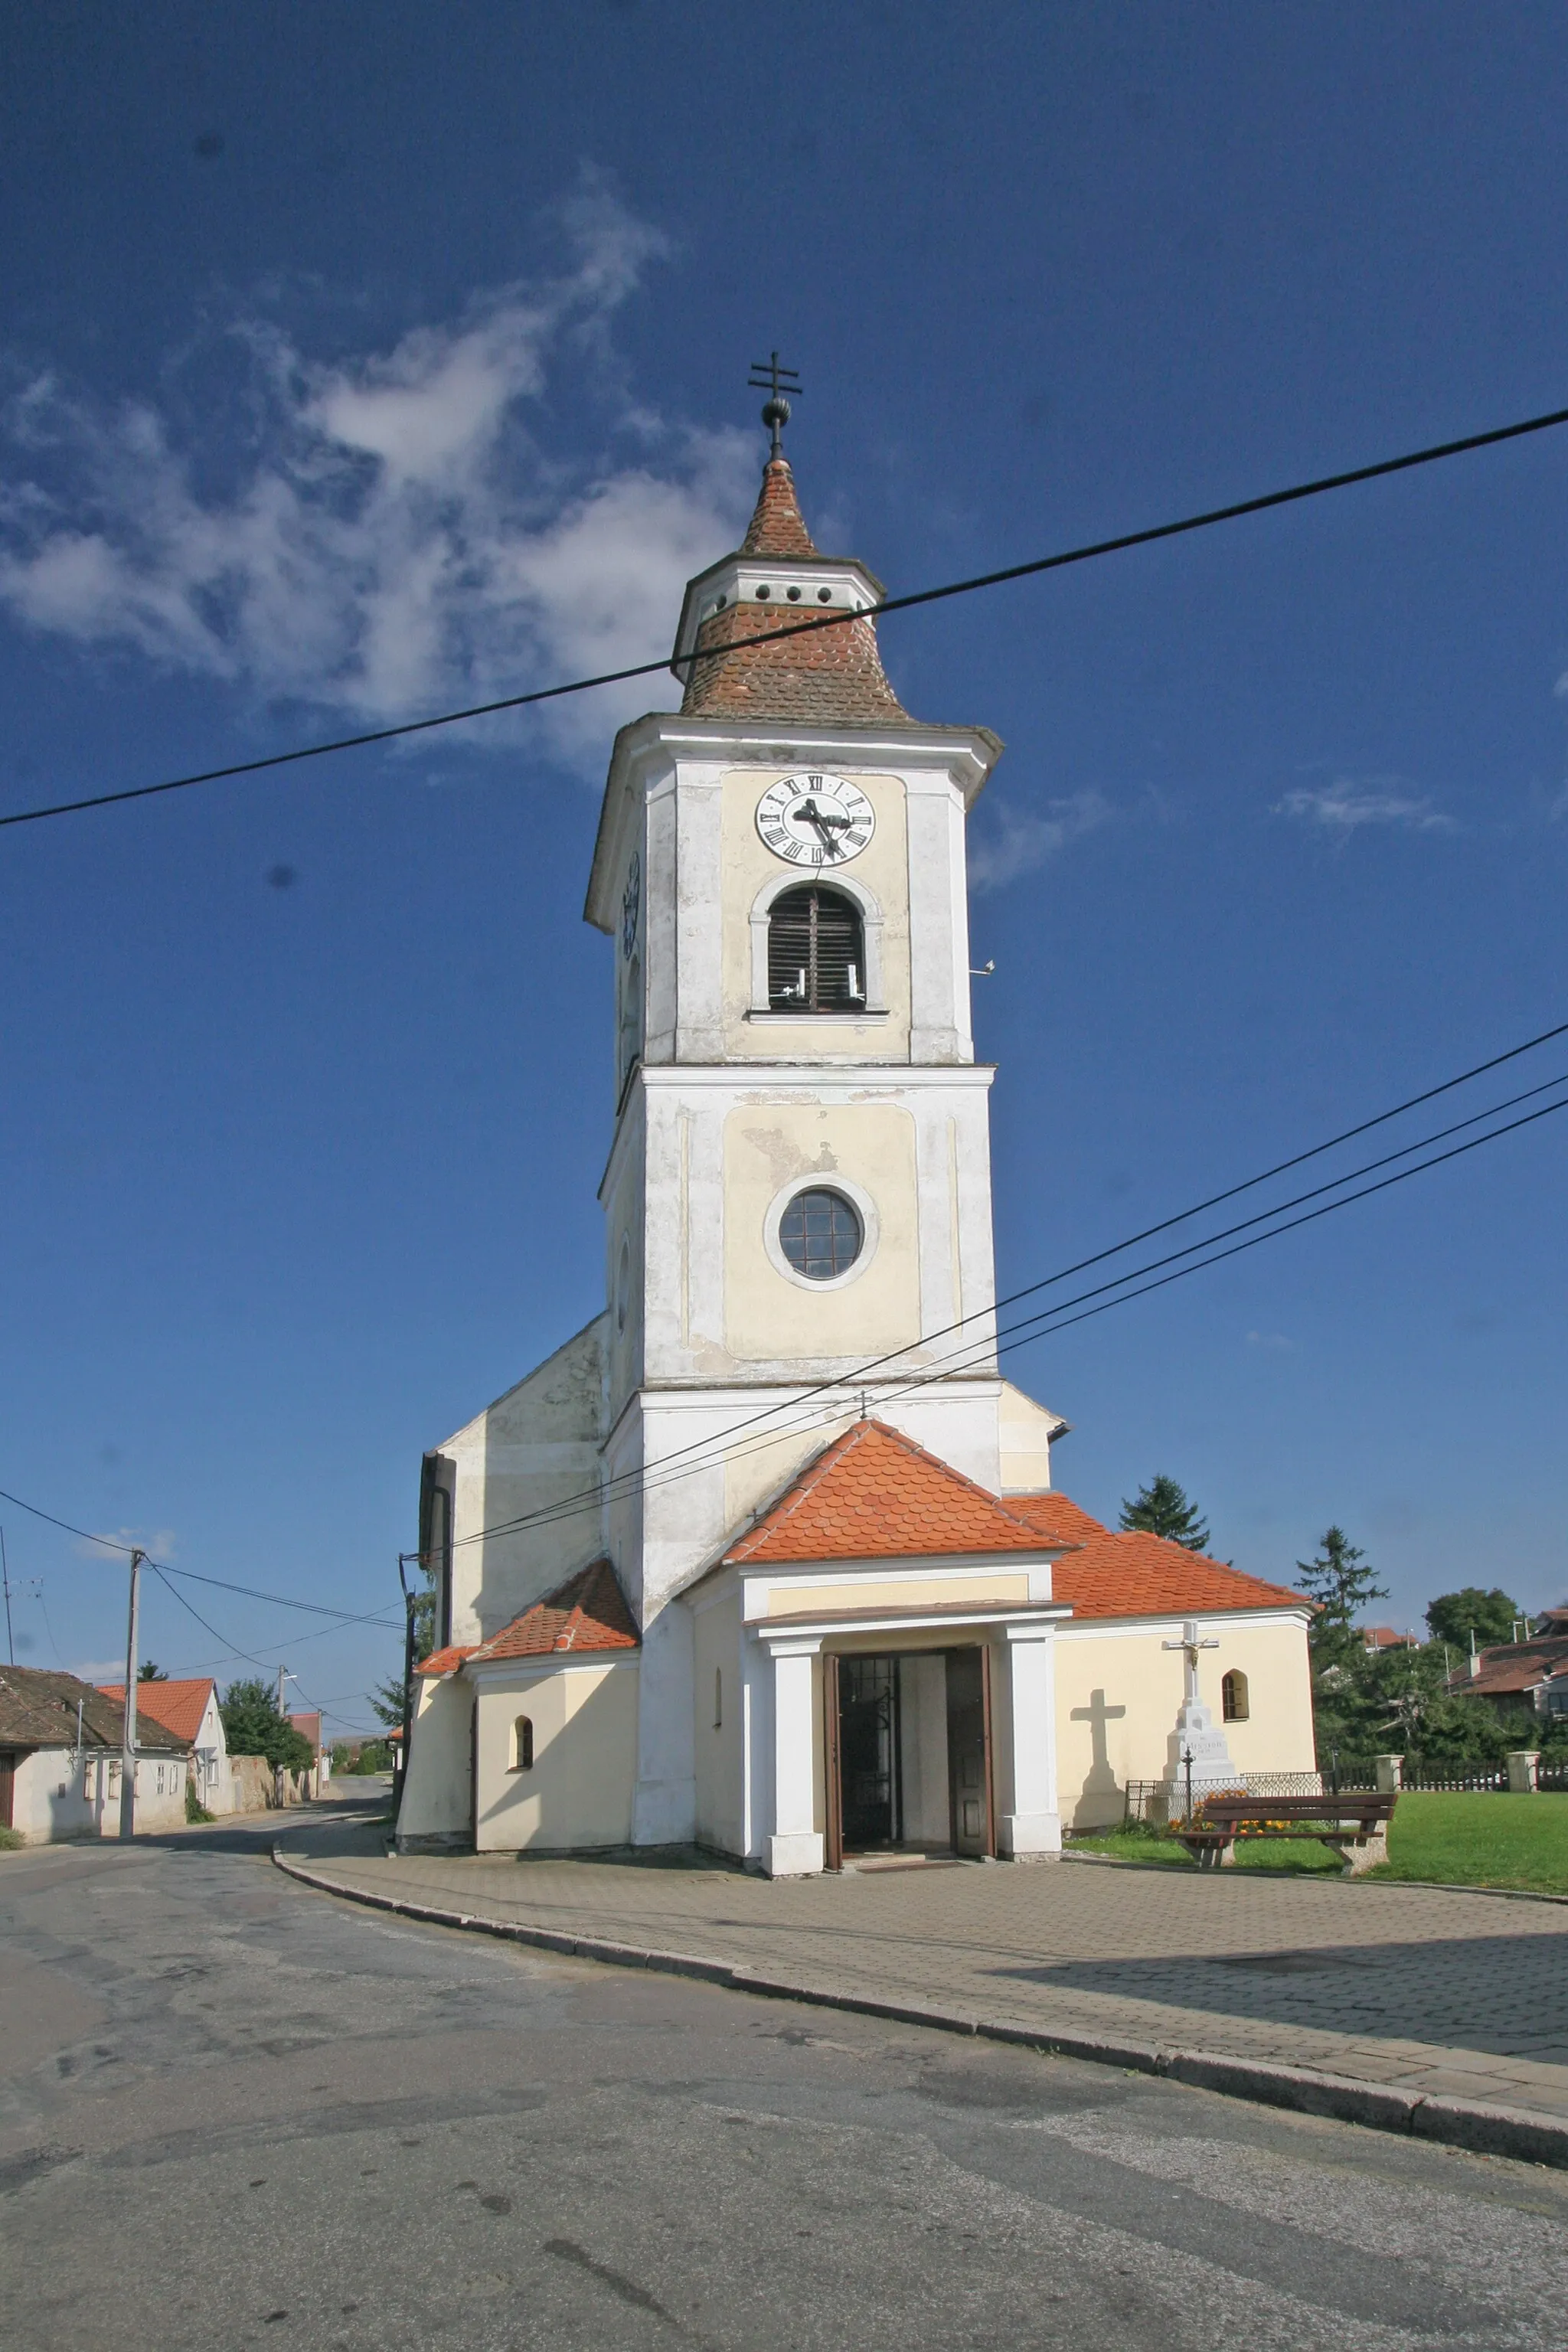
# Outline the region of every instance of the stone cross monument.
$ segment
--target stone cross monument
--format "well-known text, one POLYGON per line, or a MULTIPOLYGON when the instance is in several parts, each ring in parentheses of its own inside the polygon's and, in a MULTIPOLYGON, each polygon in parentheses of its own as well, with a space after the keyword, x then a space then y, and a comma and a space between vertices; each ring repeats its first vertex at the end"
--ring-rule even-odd
POLYGON ((1198 1674, 1199 1651, 1220 1646, 1215 1638, 1200 1639, 1195 1619, 1184 1622, 1182 1640, 1162 1643, 1165 1650, 1181 1650, 1184 1654, 1184 1694, 1174 1729, 1169 1738, 1167 1769, 1163 1778, 1167 1812, 1185 1815, 1189 1779, 1194 1806, 1202 1796, 1222 1790, 1240 1788, 1241 1779, 1230 1759, 1224 1731, 1200 1699, 1198 1674))

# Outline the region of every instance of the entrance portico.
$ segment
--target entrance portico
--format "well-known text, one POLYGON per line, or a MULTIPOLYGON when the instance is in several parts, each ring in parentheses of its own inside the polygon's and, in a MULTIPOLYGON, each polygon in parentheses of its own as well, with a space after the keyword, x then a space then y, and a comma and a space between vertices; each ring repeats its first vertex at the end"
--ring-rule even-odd
POLYGON ((1027 1525, 995 1498, 887 1424, 869 1419, 852 1425, 806 1468, 685 1598, 696 1619, 700 1688, 714 1691, 714 1738, 698 1752, 743 1781, 740 1842, 746 1855, 777 1877, 836 1869, 858 1853, 899 1851, 1020 1859, 1059 1853, 1062 1834, 1056 1781, 1055 1630, 1072 1610, 1052 1595, 1051 1563, 1074 1546, 1027 1525), (741 1719, 725 1724, 725 1658, 738 1666, 741 1719))
POLYGON ((1062 1839, 1056 1779, 1053 1643, 1056 1624, 1071 1614, 1067 1605, 1042 1601, 996 1607, 962 1603, 767 1617, 747 1630, 766 1664, 753 1687, 772 1702, 761 1708, 748 1761, 767 1827, 761 1857, 771 1876, 800 1875, 839 1867, 860 1853, 900 1851, 1021 1859, 1058 1854, 1062 1839))

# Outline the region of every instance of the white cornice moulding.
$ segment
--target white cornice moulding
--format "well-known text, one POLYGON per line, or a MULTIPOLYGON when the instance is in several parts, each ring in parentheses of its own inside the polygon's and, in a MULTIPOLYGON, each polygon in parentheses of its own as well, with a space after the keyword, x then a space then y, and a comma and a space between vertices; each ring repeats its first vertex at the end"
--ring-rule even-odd
POLYGON ((881 770, 958 791, 967 813, 1003 752, 1003 743, 991 730, 979 726, 811 724, 773 720, 696 719, 656 711, 626 724, 616 736, 606 781, 584 908, 584 919, 608 935, 619 925, 618 882, 625 858, 624 835, 639 799, 649 790, 649 772, 688 765, 702 768, 705 784, 739 767, 778 775, 802 764, 881 770))

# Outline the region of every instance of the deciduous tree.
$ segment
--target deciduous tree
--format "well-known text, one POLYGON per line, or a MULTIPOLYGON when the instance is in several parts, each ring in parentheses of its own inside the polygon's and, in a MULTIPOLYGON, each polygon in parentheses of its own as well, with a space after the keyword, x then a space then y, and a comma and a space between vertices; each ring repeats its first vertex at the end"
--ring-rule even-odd
POLYGON ((1472 1632, 1478 1647, 1510 1642, 1521 1615, 1517 1603, 1500 1588, 1486 1590, 1469 1586, 1435 1599, 1426 1612, 1426 1622, 1434 1638, 1468 1652, 1472 1632))

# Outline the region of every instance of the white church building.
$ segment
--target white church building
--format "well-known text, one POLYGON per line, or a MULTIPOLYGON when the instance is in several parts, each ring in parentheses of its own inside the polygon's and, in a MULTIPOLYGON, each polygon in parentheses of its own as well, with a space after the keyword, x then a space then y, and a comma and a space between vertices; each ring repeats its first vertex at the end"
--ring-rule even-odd
POLYGON ((820 556, 805 528, 771 403, 773 448, 744 543, 689 583, 675 642, 683 707, 624 727, 614 746, 584 911, 615 952, 614 1123, 604 1179, 606 1306, 581 1332, 424 1459, 418 1549, 437 1584, 438 1646, 423 1663, 396 1834, 401 1849, 566 1852, 696 1843, 774 1875, 815 1873, 873 1853, 1052 1857, 1064 1832, 1119 1819, 1129 1780, 1221 1786, 1315 1767, 1303 1597, 1146 1534, 1113 1534, 1051 1487, 1051 1449, 1068 1424, 1000 1376, 995 1346, 988 1113, 994 1071, 973 1058, 965 872, 965 822, 1003 748, 984 728, 917 723, 883 673, 872 616, 882 591, 858 560, 820 556))

